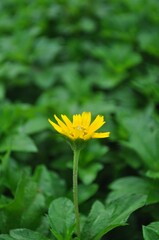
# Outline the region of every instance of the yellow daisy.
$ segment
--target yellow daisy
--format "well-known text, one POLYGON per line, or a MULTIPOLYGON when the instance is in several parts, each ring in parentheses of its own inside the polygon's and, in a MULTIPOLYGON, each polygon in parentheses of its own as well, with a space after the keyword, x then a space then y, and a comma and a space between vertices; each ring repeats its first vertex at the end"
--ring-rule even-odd
POLYGON ((81 114, 77 114, 73 115, 73 121, 71 122, 66 115, 61 115, 62 120, 60 120, 55 114, 54 117, 57 122, 58 123, 55 123, 49 119, 48 120, 55 130, 61 134, 74 141, 78 139, 85 140, 85 141, 90 139, 93 138, 105 138, 109 137, 110 133, 111 132, 101 132, 99 133, 95 131, 97 130, 103 126, 105 122, 103 116, 97 115, 94 121, 91 124, 91 112, 84 112, 81 114))

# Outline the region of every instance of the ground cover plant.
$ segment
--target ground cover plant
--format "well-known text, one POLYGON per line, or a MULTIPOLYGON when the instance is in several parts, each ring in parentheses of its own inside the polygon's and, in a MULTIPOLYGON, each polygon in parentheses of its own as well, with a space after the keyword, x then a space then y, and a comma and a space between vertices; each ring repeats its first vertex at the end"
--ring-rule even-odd
POLYGON ((75 239, 86 240, 128 240, 159 240, 159 195, 158 191, 159 181, 159 70, 158 66, 159 58, 159 0, 106 0, 90 0, 86 1, 76 0, 32 0, 0 0, 0 6, 0 179, 0 240, 53 240, 71 240, 75 239), (89 139, 84 148, 80 152, 78 167, 78 203, 80 215, 80 235, 78 231, 72 189, 73 153, 69 145, 57 131, 51 127, 48 118, 54 122, 54 114, 60 119, 61 114, 66 115, 71 122, 74 114, 92 113, 92 121, 99 115, 106 119, 106 124, 102 126, 99 132, 110 132, 110 136, 106 138, 89 139))

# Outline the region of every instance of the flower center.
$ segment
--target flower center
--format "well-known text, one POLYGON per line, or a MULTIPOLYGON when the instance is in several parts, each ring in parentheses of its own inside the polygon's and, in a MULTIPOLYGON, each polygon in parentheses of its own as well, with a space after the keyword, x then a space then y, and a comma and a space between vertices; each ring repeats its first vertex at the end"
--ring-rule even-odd
POLYGON ((76 125, 72 127, 72 131, 71 129, 69 133, 73 138, 77 138, 75 139, 79 138, 83 139, 84 136, 87 135, 88 131, 86 130, 88 129, 83 126, 79 125, 76 125))
POLYGON ((78 126, 74 128, 80 131, 84 131, 84 128, 78 125, 78 126))

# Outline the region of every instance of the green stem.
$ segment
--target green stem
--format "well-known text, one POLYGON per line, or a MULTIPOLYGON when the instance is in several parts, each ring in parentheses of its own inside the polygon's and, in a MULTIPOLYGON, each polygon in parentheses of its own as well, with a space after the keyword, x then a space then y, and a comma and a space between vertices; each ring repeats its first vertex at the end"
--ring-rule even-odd
POLYGON ((80 151, 79 149, 75 149, 74 151, 73 168, 73 197, 75 212, 75 218, 76 226, 77 236, 80 240, 80 218, 78 202, 78 163, 79 159, 80 151))

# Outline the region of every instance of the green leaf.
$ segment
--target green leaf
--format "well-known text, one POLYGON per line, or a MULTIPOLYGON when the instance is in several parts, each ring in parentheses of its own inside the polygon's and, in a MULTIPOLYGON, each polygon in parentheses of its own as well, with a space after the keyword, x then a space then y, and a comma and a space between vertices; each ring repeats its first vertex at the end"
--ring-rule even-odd
POLYGON ((153 28, 149 29, 149 31, 141 32, 140 33, 138 38, 141 49, 150 54, 153 56, 154 56, 158 57, 159 55, 158 42, 159 34, 159 30, 156 28, 153 28))
POLYGON ((122 144, 127 147, 132 149, 139 155, 141 160, 145 165, 148 169, 155 171, 159 171, 159 158, 158 160, 159 152, 158 146, 159 144, 159 136, 158 132, 159 132, 157 124, 154 120, 153 122, 152 114, 153 114, 151 109, 148 109, 146 112, 138 114, 134 114, 133 116, 119 116, 120 121, 125 129, 128 131, 128 135, 129 137, 128 141, 121 141, 122 144))
POLYGON ((37 117, 39 118, 30 119, 27 123, 23 125, 22 132, 23 130, 25 134, 32 134, 37 133, 44 130, 48 128, 49 124, 48 126, 48 122, 46 118, 42 117, 37 117))
POLYGON ((92 208, 84 226, 81 236, 82 240, 97 240, 101 239, 102 236, 114 228, 118 226, 124 226, 130 214, 145 204, 146 196, 132 195, 130 196, 125 196, 115 200, 109 203, 105 206, 101 203, 98 201, 93 204, 92 208))
POLYGON ((15 240, 15 239, 6 234, 1 234, 0 236, 0 240, 15 240))
POLYGON ((103 166, 102 164, 98 163, 91 163, 90 165, 85 167, 86 168, 80 168, 79 171, 79 175, 84 184, 91 184, 95 179, 99 171, 102 170, 103 166))
POLYGON ((159 99, 159 89, 158 72, 158 67, 154 65, 151 65, 149 64, 144 75, 142 74, 144 73, 140 73, 134 77, 133 81, 132 83, 135 88, 140 92, 146 96, 147 96, 150 101, 152 101, 152 100, 156 103, 158 103, 159 99))
POLYGON ((79 187, 79 204, 83 203, 84 202, 94 195, 98 189, 98 185, 96 184, 86 185, 80 184, 79 187))
POLYGON ((3 186, 3 185, 11 191, 14 196, 20 177, 21 179, 22 172, 27 172, 28 170, 27 168, 23 168, 23 171, 21 168, 18 164, 14 159, 10 157, 10 153, 8 152, 1 158, 2 161, 2 165, 0 166, 1 176, 0 181, 0 185, 3 186))
POLYGON ((38 166, 37 167, 35 171, 34 178, 34 179, 37 183, 39 191, 45 195, 48 199, 54 199, 63 196, 65 193, 65 188, 66 188, 64 180, 58 176, 55 172, 47 170, 47 169, 45 166, 41 165, 38 166))
POLYGON ((107 53, 107 57, 109 54, 109 59, 108 57, 105 59, 108 66, 109 67, 114 70, 114 71, 119 73, 123 72, 127 69, 132 67, 140 63, 142 59, 140 55, 139 54, 134 52, 131 46, 132 45, 120 44, 116 44, 106 49, 107 53), (121 53, 122 51, 122 55, 121 53))
POLYGON ((7 150, 15 151, 32 152, 37 152, 37 148, 32 139, 26 135, 22 134, 14 134, 9 136, 4 139, 0 146, 0 152, 9 151, 7 150))
POLYGON ((156 181, 156 182, 150 179, 141 178, 137 177, 133 177, 129 176, 131 177, 126 177, 118 179, 111 184, 110 186, 111 190, 112 190, 108 196, 107 201, 108 202, 110 202, 124 195, 129 195, 136 194, 138 193, 147 197, 146 203, 149 204, 159 202, 159 194, 157 188, 158 190, 158 181, 156 181))
MULTIPOLYGON (((32 59, 37 60, 42 63, 44 64, 48 64, 52 59, 54 59, 60 50, 61 48, 60 41, 51 40, 51 39, 45 37, 41 37, 36 40, 36 44, 35 46, 34 53, 32 55, 32 59), (46 54, 47 53, 49 54, 46 54)), ((43 81, 43 84, 47 84, 48 81, 43 81)))
POLYGON ((69 240, 73 239, 71 237, 73 233, 75 225, 75 224, 74 206, 70 199, 64 198, 58 198, 52 202, 49 208, 48 215, 50 223, 52 233, 57 239, 58 240, 69 240))
POLYGON ((45 237, 40 234, 40 233, 32 231, 33 230, 25 229, 13 229, 15 230, 11 230, 9 235, 5 234, 1 234, 0 236, 0 240, 47 240, 49 239, 45 237))
POLYGON ((0 211, 0 219, 3 219, 3 222, 1 222, 0 227, 1 232, 8 232, 10 228, 11 229, 20 227, 24 227, 28 228, 35 229, 38 227, 42 220, 43 214, 45 210, 45 206, 44 197, 38 190, 38 186, 37 185, 32 179, 25 175, 22 175, 17 188, 14 199, 4 206, 3 207, 0 211))
POLYGON ((143 234, 144 240, 158 240, 159 238, 159 222, 153 222, 151 223, 147 226, 143 226, 143 234))
POLYGON ((149 170, 144 174, 148 177, 154 179, 159 179, 159 171, 156 172, 156 171, 149 170))
POLYGON ((40 233, 32 231, 33 230, 25 229, 15 229, 10 231, 10 236, 12 237, 16 240, 46 240, 48 239, 40 234, 40 233))

